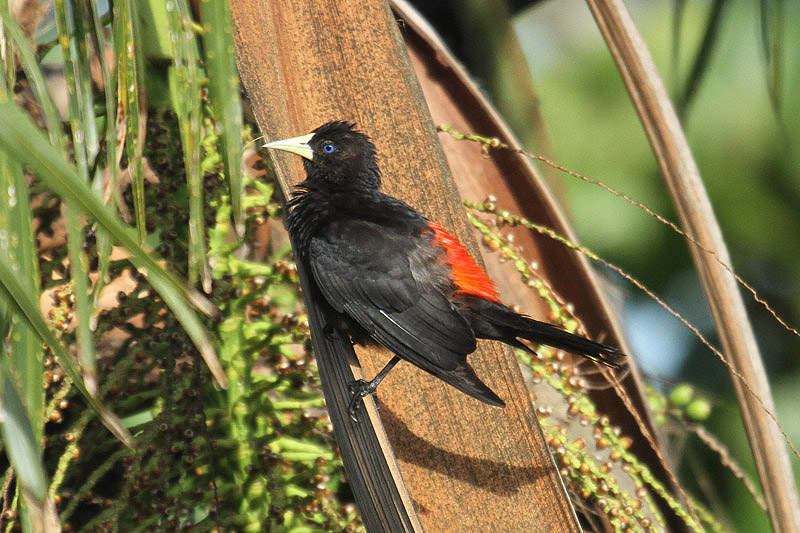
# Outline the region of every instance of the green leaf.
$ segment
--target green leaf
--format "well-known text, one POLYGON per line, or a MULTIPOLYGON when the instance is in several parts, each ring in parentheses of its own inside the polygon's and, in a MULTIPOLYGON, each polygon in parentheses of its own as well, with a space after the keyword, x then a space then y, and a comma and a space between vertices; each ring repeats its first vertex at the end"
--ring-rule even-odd
POLYGON ((143 274, 172 310, 202 355, 219 386, 227 388, 227 379, 217 358, 207 332, 193 311, 187 306, 186 299, 209 316, 216 316, 219 310, 197 291, 188 287, 160 266, 155 256, 147 252, 138 244, 132 229, 125 225, 111 212, 79 177, 76 171, 46 139, 25 112, 14 103, 1 103, 0 108, 0 149, 5 149, 34 171, 38 178, 63 199, 105 228, 111 236, 131 253, 131 261, 143 274))
POLYGON ((126 416, 121 419, 122 424, 127 428, 131 429, 136 427, 150 422, 154 420, 153 412, 149 409, 146 409, 139 412, 126 416))
MULTIPOLYGON (((72 132, 74 152, 79 178, 86 184, 89 180, 89 167, 93 165, 99 150, 91 75, 89 68, 88 37, 83 16, 76 16, 75 5, 67 2, 55 2, 55 15, 63 60, 64 73, 68 97, 68 120, 72 132)), ((67 201, 66 224, 68 237, 67 242, 71 278, 74 288, 77 327, 76 336, 85 385, 93 396, 97 392, 96 353, 90 327, 91 309, 88 292, 88 259, 82 249, 83 227, 79 215, 67 201)))
POLYGON ((330 449, 314 442, 302 440, 287 436, 283 436, 272 440, 271 445, 273 451, 291 460, 306 461, 313 461, 321 456, 331 461, 334 457, 330 449))
POLYGON ((63 140, 60 116, 49 92, 48 87, 39 64, 38 60, 25 35, 19 27, 15 20, 2 10, 0 10, 0 17, 2 17, 3 29, 14 45, 18 58, 33 91, 44 115, 51 143, 58 146, 63 140))
POLYGON ((121 441, 127 445, 132 441, 129 433, 121 424, 118 418, 107 410, 85 387, 78 370, 72 361, 71 356, 52 331, 42 317, 38 307, 38 302, 34 295, 23 287, 7 258, 0 253, 0 298, 6 301, 10 308, 26 321, 28 325, 34 329, 41 339, 51 350, 58 359, 59 363, 80 393, 84 396, 91 406, 98 414, 108 429, 121 441))
POLYGON ((186 0, 173 0, 173 9, 167 9, 170 36, 172 35, 172 53, 173 69, 170 76, 171 86, 172 104, 177 113, 181 135, 189 197, 189 280, 192 284, 199 278, 206 293, 211 292, 211 281, 205 246, 205 230, 203 198, 203 175, 200 163, 201 147, 201 99, 199 57, 198 47, 191 18, 191 11, 186 0))
POLYGON ((236 234, 241 237, 244 233, 244 214, 241 202, 242 191, 241 166, 242 142, 241 143, 242 117, 241 92, 238 73, 235 62, 236 54, 233 41, 231 17, 227 0, 201 0, 201 7, 203 30, 203 41, 207 73, 209 77, 209 99, 220 134, 223 146, 222 153, 226 176, 228 180, 236 234))
POLYGON ((143 243, 146 237, 146 230, 142 157, 143 148, 142 139, 143 135, 140 112, 139 78, 140 74, 139 51, 135 37, 134 24, 136 17, 137 4, 128 0, 120 0, 114 3, 113 16, 114 49, 117 66, 118 106, 124 111, 125 147, 128 160, 128 171, 130 175, 138 242, 143 243))
POLYGON ((39 502, 44 502, 47 492, 47 483, 42 460, 42 452, 34 433, 34 428, 9 370, 7 359, 5 355, 0 363, 0 431, 2 435, 6 453, 18 476, 24 488, 39 502))
MULTIPOLYGON (((117 140, 117 115, 116 111, 117 87, 105 54, 101 53, 96 55, 102 74, 104 94, 105 112, 102 116, 105 123, 105 169, 110 177, 110 193, 107 197, 103 196, 103 172, 96 173, 93 183, 93 188, 96 194, 113 210, 117 204, 117 197, 119 193, 119 166, 117 160, 119 148, 117 140)), ((92 329, 96 329, 96 323, 100 296, 108 278, 112 248, 112 240, 105 229, 99 228, 97 232, 97 249, 98 261, 97 276, 92 293, 92 305, 94 312, 92 329)), ((96 2, 90 2, 89 8, 92 16, 90 20, 92 41, 95 50, 102 50, 105 46, 105 25, 101 19, 100 8, 96 2)), ((120 44, 114 40, 114 57, 118 56, 120 52, 119 48, 120 44)))
MULTIPOLYGON (((0 203, 0 252, 12 266, 14 272, 28 293, 39 297, 39 272, 32 226, 32 217, 26 181, 20 164, 4 151, 0 150, 0 189, 6 199, 0 203)), ((44 392, 42 386, 43 362, 41 342, 37 335, 24 322, 11 320, 7 326, 11 328, 8 347, 11 365, 19 379, 20 392, 27 408, 37 437, 41 436, 44 421, 42 412, 44 405, 44 392)), ((0 302, 0 312, 5 308, 0 302)), ((5 334, 0 339, 5 340, 5 334)))

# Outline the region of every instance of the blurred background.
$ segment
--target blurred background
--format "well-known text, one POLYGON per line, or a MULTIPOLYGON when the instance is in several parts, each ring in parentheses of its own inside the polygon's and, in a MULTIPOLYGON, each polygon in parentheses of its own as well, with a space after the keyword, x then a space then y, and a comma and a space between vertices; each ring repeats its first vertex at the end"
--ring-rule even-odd
MULTIPOLYGON (((800 29, 800 2, 646 0, 625 2, 650 50, 679 113, 732 256, 733 267, 790 326, 800 325, 800 268, 800 171, 796 146, 800 138, 800 51, 795 37, 800 29)), ((671 220, 677 220, 651 150, 619 74, 585 2, 574 0, 527 2, 493 1, 415 2, 504 115, 527 149, 623 192, 671 220)), ((582 243, 642 281, 716 344, 713 322, 683 239, 643 212, 604 190, 538 165, 565 207, 582 243)), ((634 353, 653 388, 667 391, 680 381, 694 384, 714 408, 707 425, 755 478, 727 369, 689 330, 634 287, 604 271, 634 353)), ((795 412, 800 396, 800 339, 779 325, 750 295, 744 294, 773 389, 781 422, 794 442, 800 441, 800 423, 795 412)), ((720 483, 701 490, 728 504, 716 510, 740 531, 764 531, 769 529, 765 516, 731 474, 724 471, 717 458, 690 440, 676 435, 673 457, 685 457, 683 479, 709 477, 720 483)), ((796 478, 800 476, 800 461, 794 460, 796 478)))

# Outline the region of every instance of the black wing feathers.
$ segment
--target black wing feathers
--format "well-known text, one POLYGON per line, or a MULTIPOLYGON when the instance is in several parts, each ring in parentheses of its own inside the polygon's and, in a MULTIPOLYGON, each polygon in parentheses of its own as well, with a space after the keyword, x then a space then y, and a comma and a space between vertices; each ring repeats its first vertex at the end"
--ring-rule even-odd
MULTIPOLYGON (((475 349, 475 339, 467 322, 450 304, 443 291, 425 287, 422 291, 419 285, 425 282, 414 278, 409 265, 409 257, 414 252, 402 249, 417 245, 414 241, 388 242, 392 237, 370 229, 368 224, 354 220, 352 224, 362 227, 360 247, 342 243, 338 235, 329 233, 323 237, 310 239, 309 259, 314 277, 327 300, 336 310, 349 315, 386 347, 419 366, 437 365, 445 369, 455 368, 459 361, 475 349)), ((353 242, 349 237, 342 237, 344 241, 353 242)))
POLYGON ((472 396, 494 405, 502 405, 502 400, 480 381, 466 362, 466 355, 476 349, 475 337, 468 322, 446 297, 452 290, 447 275, 429 275, 432 270, 447 268, 442 263, 436 264, 436 255, 440 252, 418 235, 414 238, 386 227, 361 220, 338 220, 309 240, 308 258, 314 278, 326 299, 333 308, 352 318, 378 342, 399 356, 472 396), (420 261, 429 263, 427 268, 418 268, 420 261), (446 279, 449 286, 438 286, 446 279))
MULTIPOLYGON (((298 261, 310 267, 315 286, 330 306, 345 318, 339 327, 358 340, 366 334, 402 358, 476 398, 493 405, 505 405, 476 375, 465 358, 476 349, 476 338, 495 339, 519 348, 530 349, 522 340, 562 348, 614 367, 620 351, 569 333, 551 325, 517 314, 480 288, 470 291, 471 283, 463 280, 484 274, 473 272, 471 262, 460 256, 464 251, 408 204, 378 191, 381 182, 374 144, 350 122, 333 121, 318 128, 310 135, 267 144, 273 148, 303 155, 307 179, 297 185, 288 204, 287 223, 298 261)), ((362 382, 354 393, 353 402, 375 391, 385 373, 381 373, 370 383, 362 382)), ((355 418, 353 403, 350 414, 355 418)))

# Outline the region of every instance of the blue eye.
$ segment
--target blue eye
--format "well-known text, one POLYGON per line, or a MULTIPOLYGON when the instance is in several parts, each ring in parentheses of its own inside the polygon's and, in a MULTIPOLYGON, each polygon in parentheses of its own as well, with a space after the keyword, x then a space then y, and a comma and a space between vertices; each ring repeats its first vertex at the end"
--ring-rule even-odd
POLYGON ((333 153, 336 149, 335 145, 332 143, 328 142, 328 143, 323 144, 322 148, 323 152, 329 154, 333 153))

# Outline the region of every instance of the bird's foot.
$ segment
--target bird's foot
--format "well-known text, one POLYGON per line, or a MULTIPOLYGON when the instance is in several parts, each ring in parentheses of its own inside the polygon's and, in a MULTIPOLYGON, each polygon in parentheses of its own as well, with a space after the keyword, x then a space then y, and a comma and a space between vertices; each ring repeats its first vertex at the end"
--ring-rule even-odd
MULTIPOLYGON (((366 395, 374 394, 377 387, 373 382, 368 382, 362 379, 360 379, 351 383, 348 388, 352 398, 348 405, 348 412, 353 421, 359 422, 359 415, 364 406, 363 399, 366 395)), ((380 409, 380 405, 375 397, 376 408, 380 409)))

